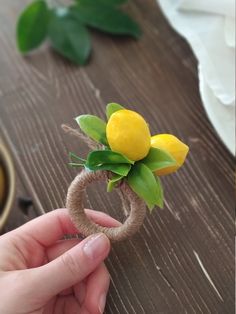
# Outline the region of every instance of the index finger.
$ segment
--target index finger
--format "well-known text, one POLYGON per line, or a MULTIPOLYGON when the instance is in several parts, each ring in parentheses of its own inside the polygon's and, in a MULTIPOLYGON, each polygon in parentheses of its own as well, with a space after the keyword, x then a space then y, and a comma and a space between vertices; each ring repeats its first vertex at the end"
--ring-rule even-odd
MULTIPOLYGON (((76 228, 71 220, 69 213, 67 209, 63 208, 64 209, 57 209, 50 212, 34 219, 22 226, 15 230, 14 233, 24 233, 31 237, 41 245, 44 247, 47 247, 53 244, 67 234, 78 234, 79 232, 76 228)), ((104 213, 88 209, 85 210, 85 211, 89 218, 98 224, 108 227, 116 227, 120 226, 120 222, 111 217, 104 213)))

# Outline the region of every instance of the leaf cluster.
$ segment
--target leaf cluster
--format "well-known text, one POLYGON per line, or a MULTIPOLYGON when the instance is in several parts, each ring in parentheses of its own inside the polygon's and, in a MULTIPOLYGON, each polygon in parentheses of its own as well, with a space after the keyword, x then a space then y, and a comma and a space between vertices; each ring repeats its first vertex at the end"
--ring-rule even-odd
MULTIPOLYGON (((89 171, 106 170, 112 172, 112 178, 108 181, 107 190, 109 192, 120 183, 125 180, 136 194, 145 201, 150 210, 156 205, 163 208, 163 191, 160 179, 159 177, 155 176, 154 171, 167 167, 176 165, 176 162, 167 152, 157 148, 150 148, 148 155, 144 159, 135 162, 118 152, 112 151, 109 146, 106 135, 106 122, 94 115, 81 115, 76 118, 76 121, 84 133, 93 140, 103 145, 103 150, 95 150, 89 153, 86 159, 81 158, 70 152, 71 161, 70 165, 74 167, 80 167, 82 166, 89 171)), ((106 110, 107 120, 115 112, 125 108, 120 105, 115 103, 111 103, 107 105, 106 110)))
POLYGON ((55 51, 75 64, 84 65, 88 59, 91 52, 91 40, 89 32, 89 28, 94 28, 97 30, 113 35, 123 35, 130 36, 134 38, 139 38, 142 33, 137 23, 128 15, 120 9, 120 6, 126 2, 126 0, 75 0, 72 5, 65 7, 61 6, 50 8, 45 0, 36 0, 29 4, 21 14, 18 19, 16 33, 18 49, 22 54, 26 54, 39 47, 45 40, 49 40, 52 47, 55 51))

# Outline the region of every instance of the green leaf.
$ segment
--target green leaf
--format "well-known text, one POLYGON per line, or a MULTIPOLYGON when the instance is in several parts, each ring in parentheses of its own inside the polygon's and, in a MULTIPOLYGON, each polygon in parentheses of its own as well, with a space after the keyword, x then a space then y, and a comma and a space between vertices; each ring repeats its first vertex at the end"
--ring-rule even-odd
POLYGON ((93 171, 101 170, 105 170, 110 171, 116 174, 118 174, 122 176, 127 176, 131 168, 131 164, 103 164, 98 166, 88 167, 86 164, 86 168, 93 171))
POLYGON ((127 2, 129 0, 78 0, 76 1, 84 4, 102 5, 100 4, 104 5, 115 6, 119 6, 127 2))
POLYGON ((71 160, 74 160, 72 159, 77 160, 81 162, 84 163, 87 161, 85 159, 81 158, 75 154, 71 152, 69 152, 69 156, 71 160))
POLYGON ((141 162, 147 166, 151 171, 154 171, 165 168, 167 167, 176 165, 176 160, 169 154, 165 151, 160 149, 151 147, 148 154, 141 162))
POLYGON ((44 0, 38 0, 33 2, 28 6, 26 8, 21 14, 18 20, 17 25, 16 31, 17 41, 18 48, 21 53, 26 53, 38 47, 45 39, 47 35, 48 21, 49 17, 49 13, 47 5, 44 0))
POLYGON ((74 167, 84 167, 84 164, 82 164, 70 162, 71 163, 68 163, 69 166, 74 167))
POLYGON ((91 169, 94 167, 96 167, 100 166, 104 164, 133 164, 134 162, 130 160, 126 157, 119 153, 111 151, 112 150, 96 150, 98 151, 94 151, 90 152, 87 158, 86 165, 87 166, 91 169))
POLYGON ((69 10, 65 8, 59 8, 53 11, 49 25, 49 36, 52 46, 57 52, 71 61, 77 64, 81 65, 85 64, 90 54, 91 50, 91 42, 89 34, 87 30, 83 24, 71 14, 69 10))
POLYGON ((130 186, 137 195, 145 201, 151 211, 154 206, 155 205, 160 203, 160 186, 158 186, 156 179, 154 175, 150 169, 145 165, 144 164, 139 162, 134 165, 128 175, 127 179, 130 186))
POLYGON ((105 5, 99 5, 87 4, 78 2, 76 6, 71 7, 71 11, 75 14, 76 18, 83 23, 89 26, 97 29, 101 31, 115 35, 127 35, 131 36, 135 38, 139 38, 141 34, 141 31, 137 23, 126 14, 119 10, 114 7, 109 6, 105 5))
POLYGON ((75 119, 76 121, 79 125, 82 131, 94 140, 101 143, 106 146, 109 146, 106 136, 106 123, 101 119, 96 116, 90 115, 80 115, 75 119))
POLYGON ((107 186, 107 192, 111 192, 121 179, 125 177, 124 176, 116 174, 113 174, 113 175, 112 179, 109 180, 107 186))
POLYGON ((109 119, 111 115, 115 112, 119 110, 125 109, 124 107, 116 103, 109 103, 108 105, 107 103, 106 109, 106 113, 107 119, 109 119))
POLYGON ((131 168, 131 164, 134 162, 124 156, 118 153, 108 150, 99 150, 97 151, 93 151, 89 154, 87 158, 86 164, 85 166, 91 170, 95 171, 98 170, 107 170, 120 175, 125 176, 128 174, 131 168))

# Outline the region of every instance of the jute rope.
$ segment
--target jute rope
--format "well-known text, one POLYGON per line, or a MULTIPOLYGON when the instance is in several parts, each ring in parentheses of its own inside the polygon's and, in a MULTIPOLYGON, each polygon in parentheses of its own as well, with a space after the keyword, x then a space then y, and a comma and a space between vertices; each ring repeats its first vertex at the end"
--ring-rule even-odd
POLYGON ((79 130, 71 128, 70 126, 63 124, 61 126, 64 131, 65 132, 78 138, 83 141, 83 142, 87 144, 87 145, 90 149, 95 150, 102 147, 102 145, 98 143, 97 144, 92 140, 80 132, 79 130))
MULTIPOLYGON (((116 189, 122 201, 122 205, 125 211, 128 216, 125 222, 121 226, 112 228, 104 227, 94 223, 87 217, 84 211, 84 205, 83 201, 86 188, 92 183, 98 181, 107 181, 110 172, 102 171, 91 172, 83 169, 75 178, 72 182, 68 190, 66 201, 66 206, 69 210, 73 222, 77 228, 84 236, 88 236, 92 234, 101 232, 105 233, 110 240, 115 241, 119 241, 129 237, 136 233, 142 224, 146 214, 146 208, 145 204, 131 189, 125 181, 116 189), (127 209, 130 205, 130 211, 127 209)), ((102 148, 102 145, 96 144, 90 139, 84 135, 78 130, 72 128, 66 125, 62 125, 62 128, 65 132, 77 137, 87 144, 92 149, 102 148)))
POLYGON ((86 215, 84 211, 84 202, 83 204, 84 194, 87 186, 94 182, 99 181, 106 181, 108 177, 109 173, 106 171, 101 171, 91 172, 86 170, 82 170, 75 178, 72 182, 68 190, 66 202, 66 206, 69 210, 72 220, 77 228, 84 236, 88 236, 92 234, 102 232, 107 235, 108 238, 113 241, 119 241, 129 237, 138 231, 138 230, 142 224, 146 214, 146 208, 145 204, 131 189, 125 181, 119 187, 128 200, 130 204, 130 211, 129 215, 126 220, 121 226, 117 227, 110 228, 101 226, 91 221, 86 215))

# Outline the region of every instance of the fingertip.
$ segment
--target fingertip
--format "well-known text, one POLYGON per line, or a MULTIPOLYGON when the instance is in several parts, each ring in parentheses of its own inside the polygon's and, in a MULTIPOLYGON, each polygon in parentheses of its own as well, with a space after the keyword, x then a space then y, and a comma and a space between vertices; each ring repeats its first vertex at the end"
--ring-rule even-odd
POLYGON ((103 257, 103 260, 107 256, 110 250, 111 244, 110 246, 110 241, 107 236, 103 233, 97 233, 99 234, 95 234, 89 237, 84 240, 85 244, 81 242, 83 246, 83 251, 86 256, 93 261, 99 258, 103 257))
POLYGON ((98 304, 98 308, 100 313, 98 314, 103 314, 104 312, 105 307, 106 303, 107 293, 103 293, 99 298, 98 304))
POLYGON ((110 241, 102 232, 91 236, 85 239, 49 263, 37 268, 34 272, 34 280, 36 280, 38 284, 38 293, 51 296, 55 295, 83 280, 97 268, 104 260, 108 256, 110 249, 110 241), (46 287, 42 284, 50 278, 46 287))

